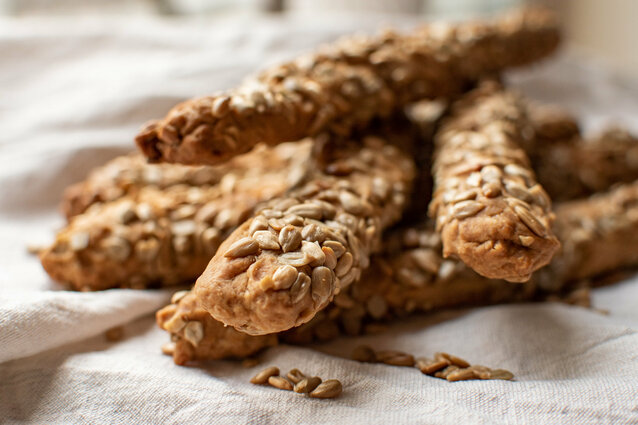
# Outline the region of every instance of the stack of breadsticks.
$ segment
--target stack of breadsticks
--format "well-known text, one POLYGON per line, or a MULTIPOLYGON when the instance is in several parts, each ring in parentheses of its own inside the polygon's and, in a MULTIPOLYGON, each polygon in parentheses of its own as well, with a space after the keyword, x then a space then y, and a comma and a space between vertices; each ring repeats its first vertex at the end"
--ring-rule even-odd
POLYGON ((52 278, 84 292, 118 287, 140 289, 194 283, 192 290, 176 292, 170 305, 157 312, 158 325, 172 335, 166 350, 176 362, 249 356, 280 341, 300 344, 363 333, 376 323, 413 313, 445 308, 541 299, 581 287, 584 281, 638 263, 638 139, 617 128, 593 138, 582 138, 577 121, 565 111, 532 102, 503 87, 498 74, 512 67, 534 63, 553 53, 559 43, 559 30, 553 16, 543 9, 526 9, 487 23, 433 24, 408 34, 385 33, 379 37, 345 39, 312 54, 267 70, 230 92, 187 101, 176 106, 164 119, 148 124, 135 140, 150 163, 139 154, 120 157, 93 171, 88 179, 67 189, 62 207, 69 221, 51 246, 40 252, 41 263, 52 278))

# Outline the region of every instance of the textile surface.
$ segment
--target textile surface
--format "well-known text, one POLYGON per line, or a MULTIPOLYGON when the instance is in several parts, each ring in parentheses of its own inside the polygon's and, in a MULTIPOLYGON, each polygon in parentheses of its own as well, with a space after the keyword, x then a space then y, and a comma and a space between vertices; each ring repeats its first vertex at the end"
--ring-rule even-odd
MULTIPOLYGON (((171 292, 122 290, 87 293, 68 292, 45 276, 36 258, 26 253, 26 244, 47 242, 63 222, 57 208, 64 187, 83 178, 93 167, 133 148, 132 137, 146 120, 162 116, 175 102, 230 87, 252 72, 347 32, 379 28, 379 18, 283 17, 195 21, 133 20, 124 19, 83 21, 58 19, 0 20, 0 237, 0 423, 209 423, 420 423, 437 424, 482 423, 566 423, 581 424, 638 423, 638 278, 593 291, 594 306, 611 311, 607 316, 586 309, 559 304, 501 305, 413 318, 392 324, 388 332, 309 347, 278 346, 261 355, 258 367, 245 370, 238 361, 217 361, 198 367, 178 367, 159 348, 169 337, 154 325, 153 313, 168 302, 171 292), (351 349, 362 343, 424 355, 445 350, 475 363, 511 370, 516 381, 472 381, 452 383, 422 375, 417 369, 358 363, 347 359, 351 349), (340 378, 345 388, 340 399, 314 400, 293 393, 252 385, 247 381, 261 366, 276 365, 285 371, 294 367, 327 378, 340 378), (107 342, 103 331, 123 324, 124 340, 107 342)), ((621 80, 597 64, 569 52, 545 64, 510 75, 510 82, 531 97, 568 106, 582 118, 588 131, 613 120, 638 131, 638 84, 621 80)))

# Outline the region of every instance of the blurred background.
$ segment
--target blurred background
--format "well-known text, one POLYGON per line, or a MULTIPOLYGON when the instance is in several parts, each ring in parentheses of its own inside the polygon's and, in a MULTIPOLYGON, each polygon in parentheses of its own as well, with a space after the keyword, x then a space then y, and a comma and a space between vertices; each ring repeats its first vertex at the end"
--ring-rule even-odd
MULTIPOLYGON (((187 17, 201 19, 209 17, 286 13, 312 16, 316 14, 334 13, 353 14, 361 13, 372 14, 422 16, 426 18, 461 18, 489 14, 518 5, 524 4, 526 0, 81 0, 0 0, 0 15, 23 17, 79 16, 104 15, 187 17)), ((623 75, 638 75, 638 27, 635 23, 638 12, 638 0, 544 0, 543 3, 556 9, 561 15, 569 43, 605 61, 623 75)))

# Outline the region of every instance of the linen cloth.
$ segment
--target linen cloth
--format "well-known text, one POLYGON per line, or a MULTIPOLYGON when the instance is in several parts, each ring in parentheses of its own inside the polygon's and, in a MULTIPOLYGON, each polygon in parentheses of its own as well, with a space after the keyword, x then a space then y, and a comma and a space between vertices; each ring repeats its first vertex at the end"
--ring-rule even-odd
MULTIPOLYGON (((238 362, 218 361, 198 367, 178 367, 159 350, 169 336, 155 326, 152 314, 169 300, 170 291, 112 290, 94 293, 68 292, 49 280, 34 257, 28 255, 24 246, 49 240, 63 221, 56 208, 64 187, 84 177, 91 168, 133 148, 132 137, 145 120, 161 116, 179 100, 231 87, 253 71, 351 31, 377 29, 383 17, 310 17, 289 16, 278 18, 249 18, 188 21, 142 20, 0 20, 0 375, 0 423, 148 423, 420 423, 437 424, 482 423, 564 423, 583 424, 638 423, 638 278, 594 291, 594 306, 611 311, 607 317, 582 308, 556 304, 503 305, 413 318, 393 324, 388 332, 309 347, 278 346, 265 352, 258 367, 244 370, 238 362), (358 363, 347 359, 352 348, 362 343, 424 355, 445 350, 475 363, 514 371, 516 381, 472 381, 452 383, 422 375, 417 369, 358 363), (265 365, 277 365, 284 371, 294 367, 327 378, 340 378, 345 388, 340 399, 314 400, 288 392, 248 384, 249 378, 265 365), (124 325, 125 339, 109 343, 102 333, 115 325, 124 325)), ((638 131, 638 83, 621 80, 600 66, 568 53, 555 60, 509 76, 514 85, 533 98, 563 104, 582 116, 589 130, 612 120, 638 131)), ((407 19, 393 23, 409 27, 415 21, 407 19)))

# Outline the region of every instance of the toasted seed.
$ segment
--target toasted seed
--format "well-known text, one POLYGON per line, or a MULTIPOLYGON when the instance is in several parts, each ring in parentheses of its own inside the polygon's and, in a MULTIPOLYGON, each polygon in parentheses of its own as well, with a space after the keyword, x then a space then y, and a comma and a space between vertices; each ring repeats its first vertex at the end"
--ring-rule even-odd
POLYGON ((377 357, 378 361, 382 362, 389 365, 402 366, 407 366, 411 367, 415 365, 415 360, 413 356, 409 354, 400 351, 392 350, 385 350, 377 352, 377 357))
POLYGON ((352 214, 359 215, 363 214, 371 208, 363 202, 360 197, 355 195, 348 191, 340 191, 339 200, 344 209, 348 212, 352 214))
POLYGON ((261 215, 268 219, 278 219, 282 218, 284 214, 281 211, 273 209, 265 209, 260 212, 261 215))
POLYGON ((288 223, 287 223, 282 219, 273 218, 268 220, 268 223, 271 228, 277 231, 281 231, 288 223))
POLYGON ((299 382, 295 384, 294 389, 295 393, 309 393, 316 389, 322 382, 321 378, 315 376, 315 377, 304 378, 299 382))
POLYGON ((166 343, 161 346, 161 350, 163 354, 171 356, 173 355, 176 348, 176 344, 173 342, 170 342, 166 343))
POLYGON ((474 188, 475 189, 469 189, 455 194, 451 201, 453 203, 457 203, 463 201, 472 200, 476 199, 476 198, 478 194, 478 190, 474 188))
POLYGON ((325 256, 325 260, 324 265, 330 269, 334 269, 336 266, 338 261, 336 256, 331 248, 325 246, 321 248, 325 256))
POLYGON ((340 242, 332 240, 328 241, 323 242, 323 247, 327 247, 333 250, 334 253, 337 258, 340 258, 346 251, 346 249, 344 245, 340 242))
POLYGON ((151 238, 139 240, 136 244, 134 250, 136 257, 141 260, 146 262, 150 262, 154 260, 159 252, 160 248, 160 242, 155 238, 151 238))
POLYGON ((411 256, 416 264, 421 270, 434 274, 438 273, 441 261, 440 254, 437 254, 434 250, 430 249, 416 249, 411 252, 411 256))
POLYGON ((301 234, 303 240, 311 242, 315 242, 316 241, 320 243, 326 239, 326 235, 324 230, 322 226, 320 226, 315 223, 310 223, 303 227, 301 234))
POLYGON ((288 224, 296 226, 303 226, 304 224, 304 219, 301 217, 297 215, 287 215, 282 218, 282 221, 286 224, 288 224))
POLYGON ((513 196, 523 201, 528 202, 533 199, 533 197, 526 187, 514 182, 507 181, 505 184, 506 190, 513 196))
POLYGON ((321 383, 319 386, 309 393, 309 396, 313 398, 319 398, 323 399, 332 398, 338 397, 342 392, 343 388, 341 382, 335 379, 331 379, 321 383))
POLYGON ((186 324, 186 323, 182 318, 180 315, 175 314, 174 316, 163 324, 163 328, 167 331, 171 333, 176 333, 183 329, 186 324))
POLYGON ((464 380, 476 379, 476 376, 474 372, 471 368, 463 368, 454 371, 448 374, 446 378, 448 381, 452 382, 464 380))
POLYGON ((302 242, 302 236, 300 232, 297 227, 290 225, 285 225, 281 230, 279 236, 279 243, 285 253, 296 250, 302 242))
POLYGON ((527 209, 519 205, 515 205, 514 210, 517 215, 525 225, 537 235, 541 237, 545 236, 547 231, 541 222, 527 209))
POLYGON ((180 301, 182 299, 191 292, 188 290, 183 290, 181 291, 175 292, 171 298, 171 303, 174 304, 178 304, 180 301))
POLYGON ((311 259, 306 253, 302 252, 294 251, 296 252, 290 252, 280 255, 279 259, 281 263, 289 265, 296 267, 302 267, 310 263, 311 259))
POLYGON ((289 391, 293 389, 293 385, 285 378, 280 376, 270 376, 268 379, 268 384, 276 388, 283 390, 287 390, 289 391))
POLYGON ((215 99, 212 104, 211 109, 212 115, 216 117, 216 118, 220 118, 224 116, 229 111, 229 107, 231 98, 227 96, 223 96, 215 99))
POLYGON ((480 187, 482 181, 481 174, 478 172, 473 172, 466 178, 466 182, 469 186, 474 187, 480 187))
POLYGON ((290 265, 283 265, 278 268, 273 275, 274 288, 277 290, 287 289, 291 287, 295 282, 298 276, 298 272, 296 268, 290 265))
POLYGON ((509 164, 504 167, 504 172, 507 174, 514 176, 518 176, 522 177, 526 179, 530 179, 531 175, 530 171, 516 164, 509 164))
POLYGON ((480 379, 490 379, 492 370, 484 366, 476 365, 474 365, 469 368, 473 370, 474 375, 480 379))
POLYGON ((334 270, 337 277, 341 278, 342 277, 351 270, 354 261, 353 256, 350 252, 345 252, 339 259, 337 264, 334 270))
POLYGON ((194 346, 197 347, 199 343, 203 338, 204 334, 203 326, 201 322, 195 321, 190 321, 185 325, 184 332, 184 338, 188 341, 194 346))
POLYGON ((87 248, 90 240, 90 236, 88 232, 79 232, 71 235, 69 239, 69 244, 70 248, 74 251, 78 251, 87 248))
POLYGON ((259 248, 258 242, 250 237, 244 237, 234 242, 227 250, 224 254, 225 257, 236 258, 244 257, 258 252, 259 248))
POLYGON ((500 183, 502 176, 502 172, 500 168, 494 165, 489 165, 482 168, 480 172, 483 181, 487 183, 500 183))
POLYGON ((318 243, 314 242, 308 242, 304 240, 302 243, 302 249, 301 247, 302 252, 306 253, 310 259, 310 265, 314 267, 319 266, 324 264, 325 260, 325 255, 322 250, 318 243))
POLYGON ((458 366, 462 368, 466 368, 470 366, 470 364, 466 361, 465 360, 453 355, 443 352, 437 352, 435 355, 435 360, 445 360, 449 362, 449 364, 458 366))
POLYGON ((293 214, 298 215, 302 217, 320 220, 323 215, 322 208, 316 204, 310 203, 305 203, 292 206, 286 210, 286 214, 293 214))
POLYGON ((448 374, 449 375, 453 372, 459 369, 459 367, 455 365, 451 365, 435 373, 434 376, 438 378, 447 379, 448 374))
POLYGON ((522 235, 518 237, 521 244, 522 245, 526 247, 528 247, 532 245, 535 239, 531 236, 522 235))
POLYGON ((493 198, 501 194, 501 184, 496 182, 490 182, 484 184, 481 189, 484 195, 488 198, 493 198))
POLYGON ((272 250, 279 250, 280 248, 277 238, 271 231, 267 230, 258 230, 253 235, 254 240, 258 242, 259 248, 263 249, 272 250))
POLYGON ((435 360, 424 358, 420 358, 416 360, 416 366, 423 374, 431 375, 440 370, 450 365, 447 360, 435 360))
POLYGON ((456 204, 452 207, 451 212, 453 218, 461 219, 471 217, 477 214, 486 207, 484 204, 476 201, 469 201, 463 201, 456 204))
POLYGON ((296 303, 300 301, 305 297, 309 290, 311 285, 311 278, 304 273, 299 273, 296 280, 291 287, 290 292, 292 302, 296 303))
POLYGON ((506 370, 500 369, 496 369, 491 371, 490 377, 489 379, 509 380, 513 379, 514 375, 510 372, 506 370))
POLYGON ((326 267, 322 266, 313 269, 312 273, 311 282, 312 296, 313 300, 316 304, 321 305, 326 302, 333 292, 334 278, 332 271, 326 267))
POLYGON ((354 349, 351 356, 353 360, 361 362, 366 362, 371 363, 376 362, 377 359, 375 351, 370 347, 366 345, 360 345, 354 349))
POLYGON ((254 376, 250 381, 252 384, 262 385, 267 383, 269 378, 273 376, 279 375, 280 371, 278 367, 272 366, 261 371, 254 376))
POLYGON ((343 276, 339 278, 340 288, 343 288, 342 289, 347 287, 360 277, 361 270, 356 267, 352 267, 350 271, 343 276))
POLYGON ((299 369, 295 368, 293 369, 292 369, 287 373, 287 377, 292 383, 296 384, 302 380, 306 378, 306 375, 302 373, 299 369))
POLYGON ((388 310, 388 306, 387 303, 383 297, 375 294, 366 302, 366 308, 369 313, 374 319, 378 320, 385 316, 388 310))

